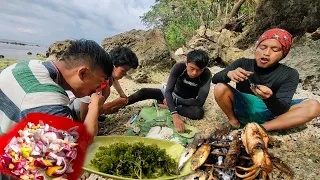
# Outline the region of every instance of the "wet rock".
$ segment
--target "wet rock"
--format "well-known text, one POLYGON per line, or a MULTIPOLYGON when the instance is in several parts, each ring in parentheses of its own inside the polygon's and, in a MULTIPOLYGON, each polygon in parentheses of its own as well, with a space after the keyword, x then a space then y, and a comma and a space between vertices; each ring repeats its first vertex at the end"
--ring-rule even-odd
POLYGON ((0 59, 4 58, 4 55, 0 55, 0 59))
POLYGON ((32 55, 32 52, 28 52, 27 55, 32 55))

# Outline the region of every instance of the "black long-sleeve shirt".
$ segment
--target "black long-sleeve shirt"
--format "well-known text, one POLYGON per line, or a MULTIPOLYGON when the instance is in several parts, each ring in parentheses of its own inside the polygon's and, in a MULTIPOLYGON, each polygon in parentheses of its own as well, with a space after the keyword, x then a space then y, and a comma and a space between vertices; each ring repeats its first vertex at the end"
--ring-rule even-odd
MULTIPOLYGON (((296 70, 284 65, 279 63, 274 66, 267 68, 262 68, 258 67, 255 60, 251 59, 242 58, 237 60, 223 70, 213 76, 212 83, 227 83, 231 81, 227 76, 228 72, 237 68, 240 67, 248 71, 254 72, 254 74, 249 77, 249 80, 254 83, 259 85, 263 85, 269 87, 273 91, 273 95, 269 98, 263 100, 269 110, 275 115, 281 115, 289 110, 291 101, 294 94, 298 85, 299 79, 299 74, 296 70)), ((253 94, 250 88, 250 84, 248 80, 242 81, 236 84, 236 89, 244 93, 253 94)))
POLYGON ((176 113, 175 107, 177 103, 178 104, 193 106, 203 106, 208 95, 210 87, 211 71, 206 67, 203 72, 198 77, 193 79, 189 77, 186 70, 186 66, 185 62, 181 62, 174 65, 171 71, 167 84, 165 93, 165 97, 167 102, 168 107, 171 113, 176 113), (176 94, 175 98, 176 102, 174 102, 172 93, 176 94))

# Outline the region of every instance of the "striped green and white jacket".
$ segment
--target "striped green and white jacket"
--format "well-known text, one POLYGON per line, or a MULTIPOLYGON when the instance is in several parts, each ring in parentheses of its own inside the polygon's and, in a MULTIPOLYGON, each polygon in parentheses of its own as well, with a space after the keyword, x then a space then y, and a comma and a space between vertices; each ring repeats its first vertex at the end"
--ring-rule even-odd
POLYGON ((22 61, 10 66, 1 72, 0 77, 0 134, 5 133, 15 124, 25 117, 29 112, 40 112, 54 115, 71 117, 72 113, 68 106, 69 99, 64 89, 57 84, 59 73, 52 63, 48 61, 47 62, 36 60, 31 60, 29 61, 22 61))

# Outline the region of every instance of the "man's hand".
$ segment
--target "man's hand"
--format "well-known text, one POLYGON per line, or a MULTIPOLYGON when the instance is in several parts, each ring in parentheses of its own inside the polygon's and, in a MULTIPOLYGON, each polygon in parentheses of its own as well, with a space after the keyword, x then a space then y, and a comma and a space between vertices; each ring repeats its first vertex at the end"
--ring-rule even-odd
POLYGON ((123 106, 127 105, 128 101, 128 98, 124 98, 120 97, 116 99, 112 102, 115 102, 115 106, 120 107, 125 107, 123 106))
POLYGON ((174 114, 172 115, 173 119, 173 122, 175 127, 178 132, 183 133, 184 131, 184 123, 181 119, 178 114, 174 114))
POLYGON ((273 92, 269 87, 262 85, 258 85, 250 87, 252 91, 255 95, 261 99, 266 99, 270 98, 273 94, 273 92))
POLYGON ((253 74, 253 72, 247 71, 239 67, 236 69, 228 72, 227 75, 231 80, 232 81, 238 83, 241 81, 247 80, 249 76, 253 74))
POLYGON ((105 101, 105 100, 104 96, 100 95, 96 93, 93 93, 91 96, 89 107, 89 110, 91 105, 91 107, 94 106, 99 107, 103 105, 105 101))
POLYGON ((159 107, 164 109, 168 109, 167 102, 165 98, 163 101, 163 104, 158 104, 159 107))
POLYGON ((164 97, 163 104, 167 106, 167 102, 165 98, 164 97))
POLYGON ((122 108, 127 105, 128 101, 128 98, 122 98, 120 97, 111 102, 113 105, 110 109, 110 111, 108 112, 105 113, 107 114, 111 114, 116 112, 121 108, 122 108))
POLYGON ((90 135, 94 136, 97 134, 98 130, 98 120, 100 107, 104 104, 105 99, 104 96, 100 95, 96 93, 93 93, 91 96, 90 103, 88 106, 88 112, 86 116, 84 122, 85 127, 86 125, 87 130, 90 135))
POLYGON ((125 93, 121 93, 118 95, 122 98, 126 98, 127 99, 128 98, 126 94, 125 93))
POLYGON ((127 98, 122 98, 120 97, 110 102, 108 102, 104 104, 103 105, 100 109, 100 114, 111 114, 116 112, 121 108, 123 108, 126 104, 127 106, 128 100, 127 98))

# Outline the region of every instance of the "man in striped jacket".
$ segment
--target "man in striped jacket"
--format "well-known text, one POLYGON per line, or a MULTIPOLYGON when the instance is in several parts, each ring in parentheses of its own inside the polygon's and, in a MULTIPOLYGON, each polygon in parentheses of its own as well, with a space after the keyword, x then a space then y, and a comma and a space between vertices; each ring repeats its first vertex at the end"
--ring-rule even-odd
POLYGON ((95 93, 96 88, 98 88, 104 80, 111 76, 113 65, 107 52, 94 41, 81 39, 73 41, 59 60, 51 61, 42 61, 36 60, 24 61, 20 61, 3 70, 0 75, 0 134, 5 133, 15 124, 25 117, 28 113, 37 112, 73 118, 74 116, 68 105, 69 99, 64 90, 70 90, 77 97, 82 97, 91 95, 91 101, 88 113, 84 123, 90 133, 94 136, 97 132, 97 121, 99 114, 99 108, 103 103, 105 99, 104 97, 95 93))

